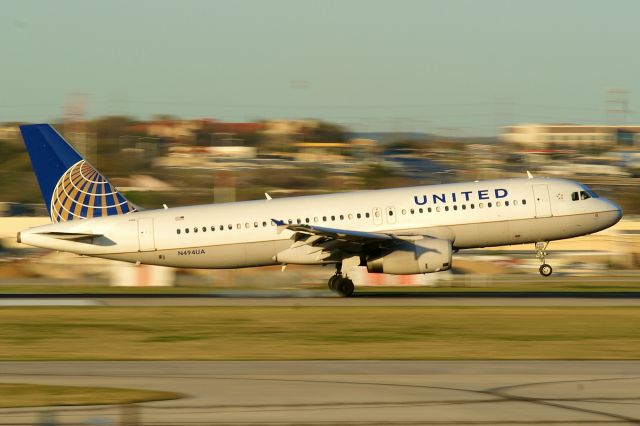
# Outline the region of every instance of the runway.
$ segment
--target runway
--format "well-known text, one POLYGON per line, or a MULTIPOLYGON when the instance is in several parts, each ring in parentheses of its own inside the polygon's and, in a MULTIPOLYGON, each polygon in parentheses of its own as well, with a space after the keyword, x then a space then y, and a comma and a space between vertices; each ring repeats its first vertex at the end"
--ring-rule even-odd
MULTIPOLYGON (((139 404, 135 409, 140 425, 234 424, 239 425, 495 425, 527 425, 640 424, 640 362, 505 361, 295 361, 291 362, 2 362, 0 380, 5 382, 124 387, 175 391, 186 395, 182 400, 139 404)), ((57 422, 66 425, 93 424, 118 424, 122 407, 63 407, 54 410, 57 422)), ((42 409, 0 409, 1 425, 32 425, 39 417, 42 409)))
POLYGON ((0 294, 0 306, 220 306, 292 306, 296 307, 315 306, 325 307, 332 306, 352 307, 357 306, 534 306, 544 307, 565 306, 587 307, 596 306, 640 306, 640 292, 627 291, 609 292, 524 291, 491 292, 487 291, 440 291, 436 292, 416 291, 387 291, 355 293, 351 298, 342 298, 326 290, 266 290, 262 291, 248 290, 234 290, 194 294, 166 293, 144 294, 118 293, 77 293, 73 294, 55 293, 22 293, 0 294))

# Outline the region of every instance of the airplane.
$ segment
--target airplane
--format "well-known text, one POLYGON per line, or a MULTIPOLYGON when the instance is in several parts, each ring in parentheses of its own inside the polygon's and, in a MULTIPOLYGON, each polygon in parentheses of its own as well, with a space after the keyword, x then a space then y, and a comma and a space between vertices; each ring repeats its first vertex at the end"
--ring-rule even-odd
POLYGON ((369 272, 404 275, 446 271, 452 267, 452 255, 462 249, 534 243, 541 276, 552 275, 552 267, 545 261, 548 242, 595 233, 616 224, 622 217, 622 208, 578 182, 555 178, 534 177, 527 171, 527 177, 306 196, 272 199, 267 193, 265 199, 259 200, 145 210, 133 204, 47 123, 19 126, 52 223, 20 231, 17 236, 18 242, 38 247, 133 263, 185 268, 237 268, 294 264, 335 266, 335 272, 328 281, 328 288, 342 296, 351 296, 355 286, 347 274, 357 266, 365 266, 369 272))

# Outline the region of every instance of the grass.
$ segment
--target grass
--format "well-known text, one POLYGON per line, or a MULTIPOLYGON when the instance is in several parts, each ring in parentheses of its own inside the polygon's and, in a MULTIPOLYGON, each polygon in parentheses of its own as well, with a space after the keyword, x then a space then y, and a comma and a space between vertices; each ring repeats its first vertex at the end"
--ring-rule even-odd
POLYGON ((640 359, 640 309, 631 307, 364 307, 34 307, 32 308, 0 308, 0 360, 289 360, 342 359, 640 359))
POLYGON ((59 386, 24 384, 0 384, 0 408, 36 407, 47 406, 99 405, 120 404, 126 404, 173 399, 180 398, 178 394, 168 392, 128 389, 93 387, 59 386))

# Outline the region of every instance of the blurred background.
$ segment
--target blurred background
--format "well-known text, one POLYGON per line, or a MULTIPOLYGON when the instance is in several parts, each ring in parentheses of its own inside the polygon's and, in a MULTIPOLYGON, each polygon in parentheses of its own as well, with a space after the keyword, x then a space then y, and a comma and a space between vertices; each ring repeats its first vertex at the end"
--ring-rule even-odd
MULTIPOLYGON (((4 4, 0 20, 0 45, 3 55, 0 98, 0 283, 6 286, 80 284, 88 286, 141 286, 299 288, 322 286, 331 271, 318 267, 263 268, 232 271, 203 271, 140 267, 29 248, 15 243, 16 231, 49 222, 17 125, 48 121, 135 203, 146 208, 224 202, 298 195, 525 176, 527 170, 536 175, 578 180, 624 207, 624 219, 613 228, 588 237, 551 243, 550 248, 555 277, 620 276, 626 282, 637 282, 640 259, 640 83, 637 78, 640 60, 634 52, 640 4, 628 0, 614 3, 473 1, 435 2, 302 2, 116 1, 100 4, 72 1, 49 3, 25 1, 4 4)), ((362 285, 494 286, 506 282, 540 281, 533 246, 514 246, 458 253, 451 272, 415 277, 385 277, 363 274, 355 280, 362 285)))

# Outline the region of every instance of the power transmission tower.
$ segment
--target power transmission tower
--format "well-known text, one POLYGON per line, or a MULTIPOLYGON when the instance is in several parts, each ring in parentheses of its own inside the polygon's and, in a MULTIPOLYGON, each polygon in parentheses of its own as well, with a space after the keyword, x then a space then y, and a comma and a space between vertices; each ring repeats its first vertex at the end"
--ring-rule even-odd
POLYGON ((607 90, 606 99, 606 110, 607 124, 617 126, 625 125, 627 120, 627 116, 629 112, 628 101, 628 97, 629 93, 627 89, 621 88, 611 88, 607 90))
POLYGON ((86 126, 87 94, 82 93, 70 93, 64 107, 64 135, 84 157, 95 164, 95 142, 88 133, 86 126))

